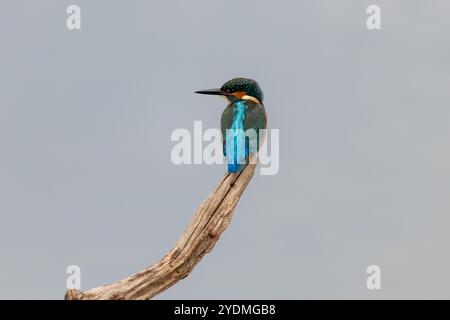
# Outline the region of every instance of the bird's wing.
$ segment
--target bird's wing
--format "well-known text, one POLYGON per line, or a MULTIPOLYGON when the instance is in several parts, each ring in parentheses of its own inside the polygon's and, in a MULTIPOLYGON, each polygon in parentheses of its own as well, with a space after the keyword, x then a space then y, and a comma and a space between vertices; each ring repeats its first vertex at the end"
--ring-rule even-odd
POLYGON ((267 128, 267 115, 264 106, 260 104, 253 103, 248 105, 248 107, 244 121, 244 130, 246 131, 249 129, 254 129, 257 135, 257 139, 252 139, 254 140, 250 142, 249 150, 251 155, 257 152, 263 144, 266 132, 263 132, 264 135, 260 137, 260 130, 263 130, 267 128))
POLYGON ((232 127, 233 117, 233 108, 231 104, 226 107, 226 108, 223 112, 221 118, 221 128, 223 143, 223 153, 225 157, 226 155, 226 130, 232 127))

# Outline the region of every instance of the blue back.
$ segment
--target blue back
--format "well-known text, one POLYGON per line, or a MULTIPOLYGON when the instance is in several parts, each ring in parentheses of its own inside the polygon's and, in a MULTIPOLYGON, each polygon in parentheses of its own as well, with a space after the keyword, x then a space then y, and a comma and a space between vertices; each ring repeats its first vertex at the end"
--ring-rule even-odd
POLYGON ((233 119, 231 129, 227 129, 226 136, 226 151, 225 153, 227 158, 228 166, 228 172, 239 172, 245 168, 247 158, 249 154, 249 148, 245 134, 244 127, 244 123, 246 107, 245 101, 239 101, 235 103, 233 119))

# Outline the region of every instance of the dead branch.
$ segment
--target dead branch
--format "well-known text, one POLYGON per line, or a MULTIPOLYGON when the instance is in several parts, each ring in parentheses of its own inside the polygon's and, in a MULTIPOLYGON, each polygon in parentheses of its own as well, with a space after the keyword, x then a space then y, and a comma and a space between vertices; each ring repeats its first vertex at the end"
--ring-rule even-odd
POLYGON ((250 164, 240 173, 226 173, 220 182, 212 192, 198 208, 183 234, 176 244, 160 261, 140 272, 119 281, 82 292, 70 288, 65 295, 65 300, 128 300, 132 299, 141 300, 150 299, 189 275, 192 270, 205 254, 212 250, 222 233, 229 225, 235 208, 243 192, 254 174, 255 164, 250 164))

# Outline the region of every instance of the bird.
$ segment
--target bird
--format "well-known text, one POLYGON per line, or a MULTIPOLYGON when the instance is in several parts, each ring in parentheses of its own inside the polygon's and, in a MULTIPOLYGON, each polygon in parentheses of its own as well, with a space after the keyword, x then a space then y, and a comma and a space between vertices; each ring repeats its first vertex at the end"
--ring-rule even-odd
POLYGON ((267 129, 267 114, 263 103, 264 95, 259 85, 255 80, 246 78, 234 78, 224 83, 221 88, 196 91, 194 92, 198 94, 223 96, 228 103, 221 116, 221 129, 223 145, 223 153, 227 160, 228 172, 235 173, 241 172, 249 162, 253 155, 257 154, 260 148, 264 142, 267 129))

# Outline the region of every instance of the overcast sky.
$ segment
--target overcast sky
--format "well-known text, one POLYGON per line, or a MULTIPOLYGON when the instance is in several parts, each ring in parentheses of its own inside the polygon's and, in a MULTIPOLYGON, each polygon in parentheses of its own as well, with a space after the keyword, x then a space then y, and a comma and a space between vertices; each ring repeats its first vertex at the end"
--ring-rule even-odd
POLYGON ((160 299, 280 298, 450 298, 450 103, 450 5, 449 1, 323 1, 237 1, 170 1, 2 0, 0 18, 0 298, 63 298, 66 288, 66 267, 75 263, 82 269, 82 291, 117 280, 140 270, 161 258, 175 243, 194 212, 222 176, 227 166, 189 165, 175 166, 170 160, 172 130, 179 128, 193 129, 194 120, 202 120, 204 129, 217 127, 225 102, 217 97, 194 95, 195 90, 217 87, 234 76, 256 78, 264 92, 270 127, 280 130, 280 172, 275 176, 256 175, 241 199, 232 222, 213 251, 204 258, 190 276, 160 295, 160 299), (82 30, 69 32, 66 27, 66 7, 72 3, 81 6, 82 30), (369 31, 366 26, 366 6, 375 3, 381 7, 382 31, 369 31), (382 289, 371 291, 366 288, 367 265, 380 265, 382 289))

